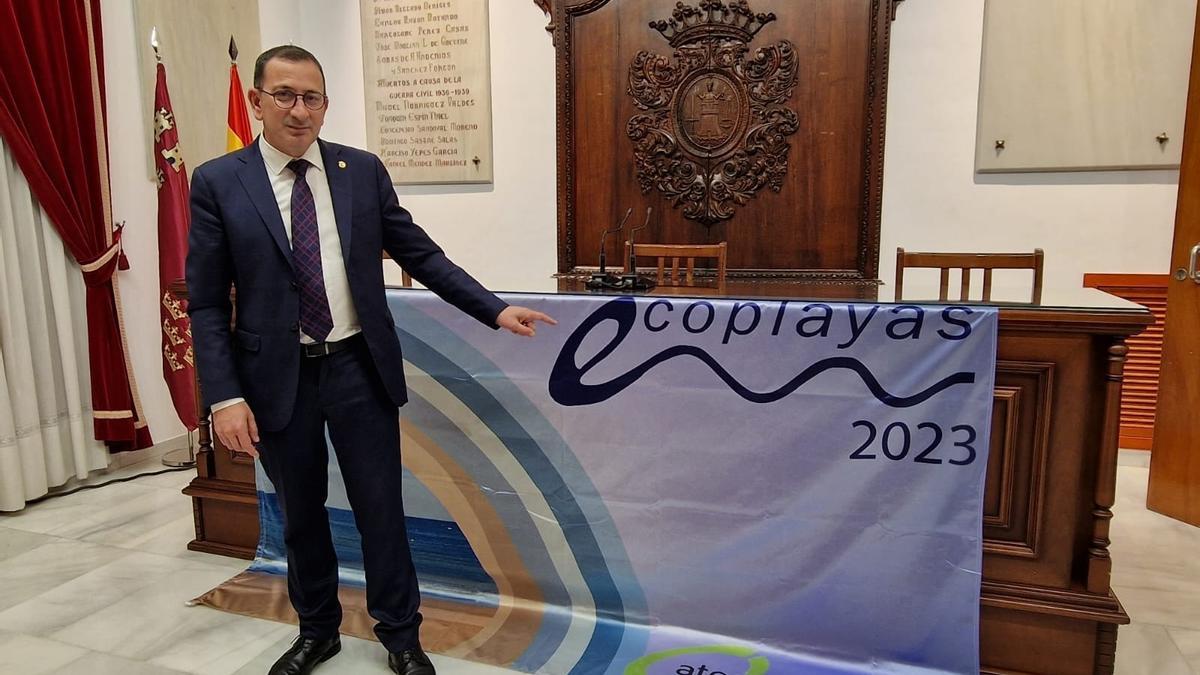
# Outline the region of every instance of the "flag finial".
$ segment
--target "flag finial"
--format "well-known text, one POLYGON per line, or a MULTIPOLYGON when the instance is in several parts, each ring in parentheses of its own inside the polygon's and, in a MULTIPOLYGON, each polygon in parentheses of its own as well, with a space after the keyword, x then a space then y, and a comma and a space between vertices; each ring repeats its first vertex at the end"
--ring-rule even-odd
POLYGON ((229 47, 229 54, 232 62, 237 62, 238 51, 236 43, 232 34, 231 34, 230 38, 229 47))
POLYGON ((159 52, 159 44, 157 28, 154 26, 151 31, 150 42, 155 54, 156 61, 161 62, 161 56, 159 52))

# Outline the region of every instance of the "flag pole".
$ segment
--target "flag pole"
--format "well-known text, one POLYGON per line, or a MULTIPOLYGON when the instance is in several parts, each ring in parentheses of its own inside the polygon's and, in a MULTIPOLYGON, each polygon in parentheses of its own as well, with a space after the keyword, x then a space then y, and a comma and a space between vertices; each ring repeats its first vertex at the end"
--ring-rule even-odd
POLYGON ((195 445, 191 430, 187 430, 186 434, 187 442, 187 446, 166 452, 162 456, 161 462, 164 466, 172 468, 190 468, 196 466, 195 445))
POLYGON ((230 69, 230 82, 227 115, 226 151, 230 152, 242 149, 250 144, 253 139, 252 132, 246 108, 246 92, 242 87, 237 65, 238 49, 233 35, 231 34, 229 43, 230 69))

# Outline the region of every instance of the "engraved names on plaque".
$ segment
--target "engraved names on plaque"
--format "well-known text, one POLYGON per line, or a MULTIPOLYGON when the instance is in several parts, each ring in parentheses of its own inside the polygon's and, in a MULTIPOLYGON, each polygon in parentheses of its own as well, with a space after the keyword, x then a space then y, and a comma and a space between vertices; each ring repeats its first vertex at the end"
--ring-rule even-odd
POLYGON ((488 10, 487 0, 360 0, 368 140, 371 150, 380 156, 395 184, 488 183, 493 179, 488 10))

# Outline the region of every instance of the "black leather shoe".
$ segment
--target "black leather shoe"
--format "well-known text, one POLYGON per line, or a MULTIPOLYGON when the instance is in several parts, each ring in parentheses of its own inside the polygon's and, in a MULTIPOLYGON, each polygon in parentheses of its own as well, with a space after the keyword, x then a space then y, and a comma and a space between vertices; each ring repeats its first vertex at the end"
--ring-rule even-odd
POLYGON ((391 670, 400 675, 436 675, 436 671, 432 663, 419 645, 414 648, 397 653, 389 653, 388 664, 391 670))
POLYGON ((312 639, 299 636, 293 643, 292 647, 281 656, 270 669, 269 675, 308 675, 319 664, 335 656, 341 650, 340 636, 336 635, 331 638, 323 640, 312 639))

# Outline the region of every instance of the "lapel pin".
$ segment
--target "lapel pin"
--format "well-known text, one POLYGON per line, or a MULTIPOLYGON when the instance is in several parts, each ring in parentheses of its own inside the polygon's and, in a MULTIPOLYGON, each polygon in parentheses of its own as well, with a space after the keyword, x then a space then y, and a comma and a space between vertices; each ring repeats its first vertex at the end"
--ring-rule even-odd
POLYGON ((345 169, 347 165, 345 161, 339 161, 337 166, 341 169, 345 169))

